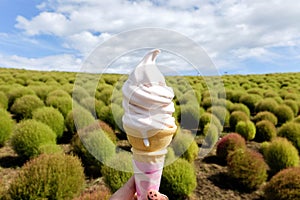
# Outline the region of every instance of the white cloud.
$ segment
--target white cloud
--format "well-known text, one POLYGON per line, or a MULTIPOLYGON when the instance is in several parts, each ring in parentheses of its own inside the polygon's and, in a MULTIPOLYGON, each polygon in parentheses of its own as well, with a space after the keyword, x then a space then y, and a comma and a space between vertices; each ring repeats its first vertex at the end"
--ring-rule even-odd
POLYGON ((298 19, 300 19, 300 5, 291 0, 275 0, 265 1, 255 0, 251 1, 235 0, 226 0, 214 1, 206 0, 202 1, 184 0, 154 0, 150 1, 144 0, 131 1, 121 0, 102 1, 96 0, 49 0, 40 4, 38 8, 42 11, 30 20, 18 15, 16 27, 22 30, 30 36, 46 34, 62 38, 62 46, 79 51, 82 57, 86 57, 97 45, 107 39, 111 36, 120 32, 141 27, 160 27, 175 30, 191 38, 204 47, 204 48, 213 59, 219 68, 229 69, 229 66, 246 59, 253 58, 262 58, 266 55, 269 60, 277 56, 277 52, 272 52, 272 48, 276 47, 295 46, 299 46, 300 30, 298 19))
POLYGON ((80 71, 82 61, 80 59, 76 58, 72 55, 65 54, 49 56, 45 57, 37 58, 31 58, 23 57, 15 55, 8 56, 6 55, 0 54, 0 66, 6 68, 18 68, 34 70, 60 71, 80 71))

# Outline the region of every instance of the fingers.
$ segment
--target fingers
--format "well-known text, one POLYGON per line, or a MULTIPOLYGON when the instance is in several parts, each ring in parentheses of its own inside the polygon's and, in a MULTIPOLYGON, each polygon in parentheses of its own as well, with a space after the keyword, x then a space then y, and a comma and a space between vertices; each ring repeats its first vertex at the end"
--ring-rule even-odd
POLYGON ((167 196, 164 195, 159 193, 158 191, 151 190, 149 191, 147 196, 148 200, 169 200, 167 196))

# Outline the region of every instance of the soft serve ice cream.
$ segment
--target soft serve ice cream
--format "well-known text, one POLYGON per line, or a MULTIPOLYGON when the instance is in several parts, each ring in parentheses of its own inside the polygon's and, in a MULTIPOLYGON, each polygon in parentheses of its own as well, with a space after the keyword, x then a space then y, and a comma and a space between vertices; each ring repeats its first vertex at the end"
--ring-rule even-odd
POLYGON ((172 100, 174 96, 173 89, 167 86, 164 77, 155 64, 156 57, 160 51, 156 49, 148 53, 129 76, 122 89, 123 93, 123 107, 125 112, 123 118, 123 127, 126 132, 128 139, 132 146, 134 170, 138 200, 142 200, 147 199, 147 192, 150 190, 154 190, 158 191, 159 188, 161 175, 164 163, 164 157, 167 151, 166 148, 170 143, 177 128, 175 124, 175 120, 172 115, 175 110, 172 100))

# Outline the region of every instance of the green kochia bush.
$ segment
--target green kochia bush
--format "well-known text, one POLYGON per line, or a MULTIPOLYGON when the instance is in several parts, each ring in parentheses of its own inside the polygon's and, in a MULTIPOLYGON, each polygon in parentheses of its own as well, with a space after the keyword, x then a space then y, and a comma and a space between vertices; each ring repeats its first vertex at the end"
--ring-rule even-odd
POLYGON ((253 113, 255 112, 255 107, 256 103, 262 99, 263 98, 259 95, 253 94, 246 94, 242 96, 241 96, 239 100, 239 102, 245 105, 249 108, 250 112, 253 113))
POLYGON ((8 99, 4 92, 0 91, 0 108, 7 109, 8 107, 8 99))
POLYGON ((275 125, 271 122, 267 120, 263 120, 256 123, 256 128, 255 141, 259 142, 270 141, 275 137, 276 137, 277 131, 275 125))
POLYGON ((277 137, 279 138, 274 139, 263 152, 265 159, 268 164, 269 165, 271 174, 273 175, 283 169, 294 166, 298 166, 299 162, 299 157, 297 149, 285 138, 283 138, 277 137))
POLYGON ((220 133, 219 132, 218 128, 213 124, 208 124, 204 127, 204 131, 203 132, 205 136, 205 141, 206 145, 210 146, 208 147, 213 147, 215 145, 219 138, 220 133))
POLYGON ((183 127, 189 129, 197 129, 198 127, 200 115, 200 109, 198 105, 199 104, 192 103, 190 104, 184 104, 180 106, 181 111, 180 120, 183 127))
POLYGON ((288 99, 289 100, 284 100, 283 104, 284 102, 284 104, 289 106, 292 110, 294 112, 294 116, 298 116, 297 115, 299 111, 299 107, 296 101, 288 99))
POLYGON ((279 173, 272 177, 272 179, 268 182, 264 188, 264 196, 266 200, 293 200, 300 199, 300 175, 299 177, 300 171, 300 167, 293 167, 286 169, 279 172, 279 173))
POLYGON ((274 113, 275 110, 278 105, 278 104, 275 99, 269 98, 265 98, 267 99, 263 99, 256 104, 255 110, 256 112, 267 111, 274 113))
POLYGON ((229 120, 230 114, 228 110, 223 106, 212 106, 214 107, 210 107, 207 111, 211 113, 216 116, 219 120, 221 124, 221 125, 225 126, 229 126, 229 120))
POLYGON ((71 136, 75 134, 78 130, 82 129, 95 122, 95 118, 93 116, 89 111, 84 108, 80 106, 76 106, 73 110, 69 112, 66 118, 65 123, 69 133, 70 133, 71 136))
POLYGON ((241 111, 247 114, 248 117, 250 117, 250 112, 249 108, 245 105, 241 103, 235 103, 231 106, 230 111, 230 112, 239 111, 241 111))
POLYGON ((241 111, 235 111, 231 113, 229 120, 230 125, 230 129, 233 131, 235 131, 235 128, 238 122, 241 121, 245 121, 249 120, 249 118, 246 113, 245 113, 241 111))
POLYGON ((61 153, 55 154, 44 154, 30 161, 24 165, 18 175, 13 181, 10 187, 8 192, 11 199, 17 200, 32 199, 63 199, 70 200, 79 194, 84 187, 85 183, 85 179, 83 171, 83 168, 79 159, 73 156, 65 155, 61 153))
POLYGON ((284 124, 279 128, 278 132, 278 136, 287 138, 287 139, 293 143, 293 144, 298 150, 300 153, 300 123, 293 122, 289 122, 284 124))
POLYGON ((46 104, 47 106, 51 106, 58 109, 62 114, 65 117, 65 119, 70 110, 72 110, 72 98, 69 96, 62 96, 64 97, 57 96, 59 97, 53 96, 49 96, 49 94, 46 100, 46 104))
POLYGON ((258 188, 266 181, 267 177, 267 171, 268 167, 263 158, 261 154, 252 150, 246 149, 239 149, 229 154, 227 158, 228 168, 228 172, 229 176, 230 176, 238 181, 244 189, 249 191, 254 190, 258 188))
POLYGON ((183 159, 180 158, 177 160, 172 164, 164 168, 162 177, 161 182, 161 186, 160 188, 161 192, 169 196, 171 196, 175 199, 184 199, 188 196, 192 194, 197 185, 196 175, 195 170, 192 164, 183 159))
POLYGON ((255 138, 256 132, 256 128, 253 122, 249 120, 245 121, 239 121, 237 125, 236 126, 236 132, 243 136, 246 140, 251 140, 255 138))
POLYGON ((41 122, 39 122, 35 120, 29 119, 30 120, 25 120, 20 122, 16 127, 12 136, 11 140, 13 148, 17 153, 18 155, 23 156, 26 158, 30 158, 39 155, 41 152, 40 148, 44 145, 55 145, 56 143, 56 135, 49 126, 41 122))
POLYGON ((44 108, 40 108, 36 109, 33 113, 33 117, 32 118, 38 121, 40 121, 48 125, 56 134, 57 138, 58 138, 62 137, 64 129, 64 119, 62 114, 56 109, 52 107, 42 107, 44 108))
POLYGON ((108 165, 103 165, 101 172, 103 176, 106 183, 111 189, 114 192, 123 186, 129 179, 133 175, 132 160, 129 153, 123 152, 116 154, 116 156, 109 161, 108 165), (118 170, 122 168, 122 171, 118 170))
POLYGON ((16 100, 12 106, 11 108, 11 112, 16 115, 15 116, 18 120, 31 118, 32 116, 32 112, 36 109, 44 106, 44 105, 43 101, 38 98, 37 96, 33 95, 24 95, 16 100))
POLYGON ((10 114, 5 110, 1 108, 0 109, 0 146, 1 148, 10 136, 12 132, 14 124, 13 120, 11 118, 10 114))
POLYGON ((223 127, 220 122, 218 118, 214 115, 210 113, 207 112, 202 115, 201 115, 199 123, 199 127, 202 131, 202 132, 204 131, 204 127, 208 124, 213 124, 217 127, 219 132, 221 132, 223 129, 223 127))
POLYGON ((275 109, 274 114, 277 116, 278 120, 278 124, 282 124, 289 121, 293 120, 294 116, 294 114, 292 110, 289 106, 283 104, 281 105, 280 105, 275 109))
POLYGON ((172 146, 176 155, 176 156, 180 156, 188 161, 192 163, 197 157, 199 152, 199 149, 197 143, 196 143, 192 134, 184 133, 179 132, 176 136, 172 142, 172 146))
POLYGON ((8 92, 8 107, 10 108, 11 106, 17 98, 19 98, 25 95, 33 95, 35 94, 33 90, 27 87, 17 87, 13 89, 8 92))
POLYGON ((267 120, 271 122, 275 125, 277 125, 278 121, 277 117, 272 113, 267 111, 263 111, 258 113, 254 116, 256 117, 253 117, 252 121, 255 123, 256 123, 263 120, 267 120))
POLYGON ((238 149, 242 148, 242 149, 246 148, 246 143, 244 138, 240 135, 236 133, 230 133, 226 135, 218 142, 217 147, 217 149, 216 153, 218 157, 224 161, 225 161, 229 153, 238 149))
MULTIPOLYGON (((101 167, 101 163, 107 164, 115 155, 116 149, 116 147, 112 140, 108 137, 107 133, 102 130, 98 127, 99 128, 93 127, 89 127, 84 130, 82 130, 78 133, 79 137, 76 135, 72 141, 72 146, 73 152, 77 154, 82 160, 85 166, 88 167, 95 168, 93 167, 99 168, 98 171, 101 167)), ((94 172, 97 173, 97 171, 94 172)))

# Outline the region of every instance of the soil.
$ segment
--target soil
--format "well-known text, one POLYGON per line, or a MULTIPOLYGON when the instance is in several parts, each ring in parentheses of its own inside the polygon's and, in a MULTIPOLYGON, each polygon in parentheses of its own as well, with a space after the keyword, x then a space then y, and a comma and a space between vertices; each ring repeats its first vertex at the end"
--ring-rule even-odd
MULTIPOLYGON (((219 162, 215 155, 215 150, 212 150, 207 156, 201 159, 200 158, 196 159, 194 164, 196 169, 197 179, 198 184, 194 192, 189 199, 190 200, 259 200, 263 200, 262 195, 262 188, 252 192, 246 192, 242 190, 236 182, 230 179, 227 174, 227 168, 225 164, 219 162)), ((14 152, 9 146, 10 145, 6 145, 0 149, 0 184, 3 183, 6 190, 9 186, 9 185, 14 178, 17 174, 20 168, 24 163, 14 152)), ((87 187, 84 191, 88 193, 94 190, 104 190, 108 189, 105 185, 103 178, 98 178, 94 179, 87 179, 87 187)), ((247 144, 249 148, 257 149, 259 145, 253 142, 247 144)), ((64 148, 67 152, 68 147, 64 144, 64 148)))

